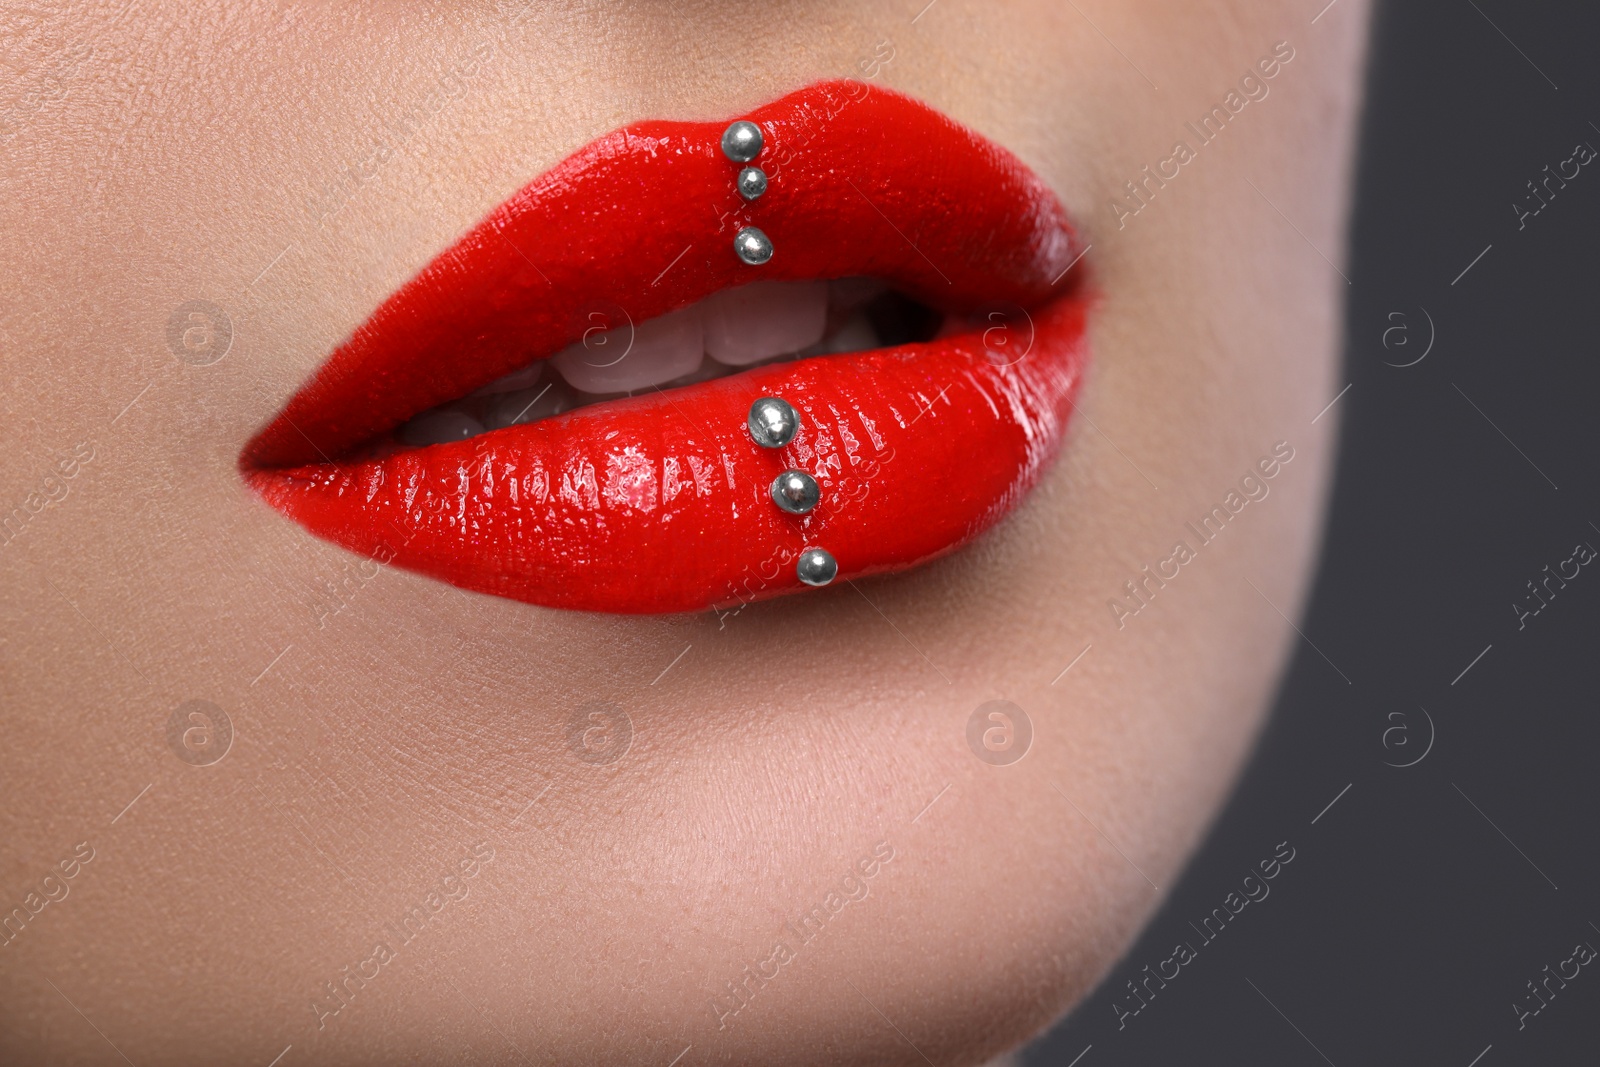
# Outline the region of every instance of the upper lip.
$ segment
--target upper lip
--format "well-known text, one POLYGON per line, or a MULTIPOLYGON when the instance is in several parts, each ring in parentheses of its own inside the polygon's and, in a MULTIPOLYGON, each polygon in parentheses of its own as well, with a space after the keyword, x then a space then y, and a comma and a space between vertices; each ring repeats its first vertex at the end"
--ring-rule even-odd
POLYGON ((703 123, 647 121, 604 135, 515 194, 383 303, 248 445, 243 458, 248 467, 283 467, 328 460, 395 426, 417 412, 466 393, 573 341, 592 325, 587 308, 620 309, 635 324, 747 281, 875 276, 943 311, 968 311, 990 305, 1035 306, 1052 294, 1081 249, 1056 200, 1025 167, 996 165, 996 148, 924 106, 898 115, 900 130, 871 129, 884 113, 872 104, 905 100, 878 88, 857 102, 863 83, 828 83, 781 99, 750 115, 768 132, 760 162, 773 178, 768 192, 753 203, 745 203, 732 186, 732 167, 703 123), (752 269, 731 254, 732 237, 742 225, 759 225, 778 249, 770 263, 752 269), (883 154, 840 165, 836 145, 883 140, 883 154), (981 199, 962 201, 957 172, 980 170, 989 186, 981 199), (938 129, 905 129, 907 116, 938 129), (819 114, 817 89, 834 106, 819 114))
MULTIPOLYGON (((1039 178, 1008 153, 919 103, 860 83, 824 83, 788 95, 747 115, 766 135, 759 163, 772 179, 765 195, 747 204, 732 185, 737 168, 719 150, 722 123, 645 121, 602 137, 520 190, 385 301, 245 447, 240 466, 270 501, 319 532, 368 553, 375 542, 349 516, 313 521, 294 493, 352 471, 339 460, 422 410, 463 395, 577 339, 589 324, 586 309, 608 306, 638 324, 730 287, 753 281, 873 276, 942 311, 960 313, 1001 306, 1037 310, 1071 289, 1065 278, 1082 249, 1058 201, 1039 178), (777 249, 770 262, 752 268, 733 254, 733 235, 747 224, 761 227, 777 249)), ((466 578, 400 552, 400 562, 473 587, 553 604, 616 610, 663 610, 728 600, 722 588, 640 599, 515 592, 490 569, 508 566, 505 552, 466 578)), ((1067 403, 1078 376, 1076 364, 1056 368, 1025 421, 1053 421, 1043 409, 1067 403)), ((944 541, 953 544, 991 522, 1016 496, 1004 488, 998 500, 980 501, 944 541)), ((1028 454, 1010 480, 1029 481, 1059 433, 1024 425, 1028 454)), ((532 427, 518 426, 478 439, 525 440, 532 427)))

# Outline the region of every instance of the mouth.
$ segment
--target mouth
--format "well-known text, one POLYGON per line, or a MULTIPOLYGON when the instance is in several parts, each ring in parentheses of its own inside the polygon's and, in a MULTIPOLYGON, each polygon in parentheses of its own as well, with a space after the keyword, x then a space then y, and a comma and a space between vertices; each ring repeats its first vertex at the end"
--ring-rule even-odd
POLYGON ((265 502, 315 534, 356 552, 468 589, 554 608, 623 613, 683 612, 730 605, 915 566, 966 544, 1014 508, 1058 450, 1087 355, 1080 242, 1054 193, 1013 155, 915 100, 858 82, 825 82, 794 92, 733 122, 641 122, 597 139, 515 194, 385 301, 246 446, 239 465, 265 502))

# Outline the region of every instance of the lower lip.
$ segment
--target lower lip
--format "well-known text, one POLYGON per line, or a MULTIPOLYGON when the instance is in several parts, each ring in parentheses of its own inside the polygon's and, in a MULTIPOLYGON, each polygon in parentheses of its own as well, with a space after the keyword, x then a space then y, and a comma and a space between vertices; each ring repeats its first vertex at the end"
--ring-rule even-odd
POLYGON ((473 590, 556 608, 629 613, 681 612, 740 603, 806 588, 794 568, 803 549, 819 545, 835 556, 841 579, 909 568, 957 548, 1003 517, 1031 486, 1059 444, 1085 357, 1083 300, 1067 296, 1032 314, 1032 346, 1020 361, 1007 365, 982 331, 886 350, 769 366, 687 388, 594 405, 553 419, 369 461, 250 472, 250 478, 265 500, 310 530, 351 550, 473 590), (771 451, 754 444, 744 424, 752 401, 766 395, 786 398, 800 414, 803 429, 787 447, 771 451), (767 495, 773 478, 790 468, 810 472, 821 487, 822 502, 804 517, 781 512, 767 495))
MULTIPOLYGON (((905 140, 907 159, 878 169, 875 196, 925 186, 915 246, 854 180, 829 196, 798 197, 839 179, 833 156, 808 148, 805 185, 793 165, 753 209, 758 219, 775 220, 779 257, 754 276, 739 268, 715 215, 687 236, 700 248, 726 247, 725 258, 679 265, 665 285, 637 279, 642 304, 692 300, 743 277, 835 277, 859 255, 847 242, 870 239, 872 254, 915 289, 951 287, 969 307, 987 292, 1011 307, 927 342, 755 367, 734 376, 598 404, 541 421, 375 458, 309 463, 319 441, 352 444, 397 406, 425 407, 471 374, 475 386, 510 369, 506 359, 476 371, 460 358, 419 360, 407 347, 452 318, 498 314, 498 294, 524 286, 530 263, 505 234, 542 223, 538 208, 486 222, 422 274, 386 304, 248 447, 241 465, 246 478, 266 502, 314 533, 353 551, 472 590, 554 608, 621 613, 686 612, 806 590, 795 564, 806 548, 825 548, 838 563, 838 580, 910 568, 965 544, 1010 512, 1058 449, 1086 359, 1084 286, 1050 298, 1077 249, 1056 199, 1013 158, 912 100, 876 91, 850 118, 880 140, 885 129, 905 140), (799 412, 802 430, 782 449, 760 448, 745 428, 750 405, 763 395, 781 397, 799 412), (774 478, 788 468, 809 472, 821 488, 821 503, 802 517, 778 509, 769 493, 774 478), (960 205, 964 228, 938 224, 951 203, 960 205), (816 204, 835 205, 814 224, 800 221, 816 204), (929 176, 926 160, 943 159, 942 174, 929 176)), ((603 267, 578 245, 538 272, 553 293, 603 267)), ((666 183, 654 200, 694 197, 653 152, 638 173, 666 183)), ((817 112, 810 97, 827 86, 797 92, 754 115, 817 112)), ((850 142, 841 119, 814 141, 848 157, 850 142)), ((670 257, 685 238, 681 226, 648 251, 670 257)), ((618 202, 619 217, 655 219, 634 204, 618 202)), ((719 137, 723 124, 705 124, 705 139, 719 137)), ((550 226, 572 217, 556 207, 550 226)), ((572 339, 550 337, 546 351, 572 339)))

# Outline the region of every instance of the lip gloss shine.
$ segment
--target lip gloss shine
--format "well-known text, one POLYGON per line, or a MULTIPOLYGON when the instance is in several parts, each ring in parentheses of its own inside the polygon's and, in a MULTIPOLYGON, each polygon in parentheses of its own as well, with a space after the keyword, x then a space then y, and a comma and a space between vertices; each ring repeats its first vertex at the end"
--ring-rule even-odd
POLYGON ((1070 268, 1083 249, 1054 193, 1012 154, 910 98, 859 83, 826 82, 800 90, 743 116, 759 130, 766 191, 747 200, 735 185, 747 161, 730 159, 720 143, 729 123, 643 122, 601 137, 528 185, 390 296, 246 447, 240 467, 262 499, 318 536, 462 587, 551 607, 627 613, 689 611, 808 589, 795 567, 806 548, 826 548, 844 578, 906 568, 954 549, 1002 518, 1035 481, 1058 447, 1085 360, 1086 288, 1070 268), (728 377, 601 403, 457 442, 362 454, 407 418, 562 349, 582 335, 585 309, 605 300, 641 323, 749 281, 855 278, 873 277, 966 325, 923 342, 755 367, 728 377), (799 413, 800 431, 782 448, 762 448, 746 427, 752 402, 779 397, 799 413), (808 473, 820 490, 820 503, 803 515, 775 506, 769 487, 786 469, 808 473), (735 236, 755 228, 770 241, 770 259, 742 257, 735 236))

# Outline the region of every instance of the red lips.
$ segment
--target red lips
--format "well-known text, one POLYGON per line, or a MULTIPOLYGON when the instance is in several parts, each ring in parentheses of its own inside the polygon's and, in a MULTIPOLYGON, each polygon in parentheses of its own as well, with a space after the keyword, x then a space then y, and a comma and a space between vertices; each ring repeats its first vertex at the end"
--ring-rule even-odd
POLYGON ((841 578, 906 568, 953 549, 1000 519, 1031 485, 1057 448, 1084 362, 1085 295, 1065 274, 1082 249, 1053 193, 1014 156, 914 100, 859 83, 819 83, 744 115, 763 130, 767 193, 747 204, 734 189, 739 168, 719 148, 726 123, 645 122, 603 136, 524 188, 383 303, 243 451, 244 475, 267 502, 322 538, 466 588, 553 607, 615 612, 687 611, 806 589, 794 572, 801 550, 817 545, 834 554, 841 578), (412 415, 466 393, 578 339, 602 306, 638 324, 727 288, 759 280, 828 279, 870 275, 949 316, 937 340, 762 366, 726 378, 624 398, 460 441, 399 451, 375 444, 412 415), (785 449, 759 448, 745 426, 750 403, 763 396, 783 397, 801 414, 802 430, 785 449), (814 475, 823 501, 804 517, 782 512, 768 496, 772 478, 788 467, 814 475), (769 263, 751 267, 734 254, 734 236, 742 226, 760 227, 776 249, 769 263))

